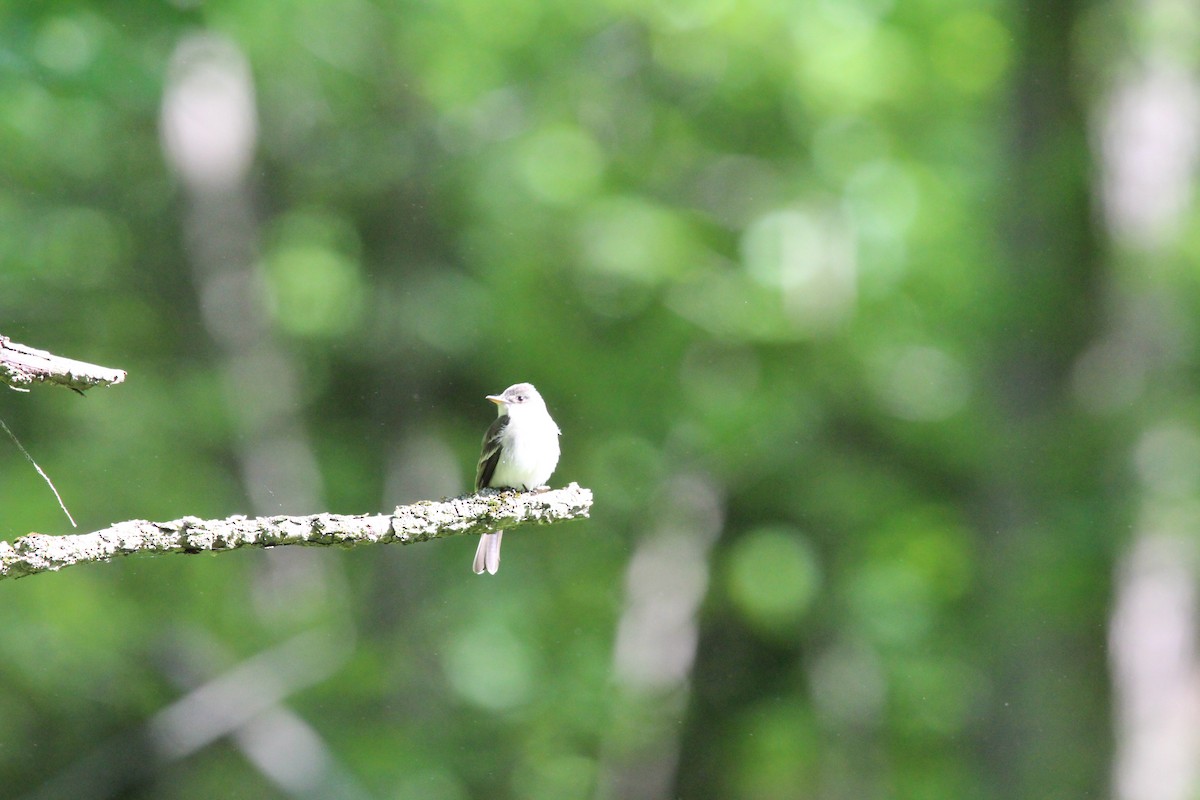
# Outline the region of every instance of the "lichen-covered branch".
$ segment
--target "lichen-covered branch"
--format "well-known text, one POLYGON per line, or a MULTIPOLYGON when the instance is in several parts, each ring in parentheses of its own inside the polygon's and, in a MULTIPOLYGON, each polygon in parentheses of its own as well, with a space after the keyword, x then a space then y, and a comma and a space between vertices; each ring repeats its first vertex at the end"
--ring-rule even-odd
POLYGON ((168 522, 127 521, 87 534, 54 536, 34 533, 23 536, 10 543, 0 541, 0 579, 20 577, 82 563, 95 562, 138 553, 194 553, 252 547, 295 545, 354 547, 361 545, 392 542, 404 544, 463 534, 473 535, 531 525, 544 525, 588 516, 592 503, 592 491, 573 483, 561 489, 540 492, 486 491, 481 494, 398 507, 392 514, 246 517, 236 516, 216 521, 187 517, 168 522))
POLYGON ((0 336, 0 381, 16 389, 25 390, 32 384, 39 383, 58 385, 81 392, 93 387, 119 384, 125 380, 127 372, 62 357, 15 342, 4 336, 0 336))

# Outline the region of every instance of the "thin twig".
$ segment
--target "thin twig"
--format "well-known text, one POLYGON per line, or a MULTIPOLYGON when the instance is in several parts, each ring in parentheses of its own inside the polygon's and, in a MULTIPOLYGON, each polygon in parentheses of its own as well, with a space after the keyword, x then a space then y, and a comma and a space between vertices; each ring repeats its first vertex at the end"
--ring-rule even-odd
POLYGON ((73 527, 78 527, 75 521, 66 506, 53 482, 37 463, 1 418, 0 421, 0 426, 11 439, 20 451, 31 464, 52 490, 62 510, 67 517, 73 527))

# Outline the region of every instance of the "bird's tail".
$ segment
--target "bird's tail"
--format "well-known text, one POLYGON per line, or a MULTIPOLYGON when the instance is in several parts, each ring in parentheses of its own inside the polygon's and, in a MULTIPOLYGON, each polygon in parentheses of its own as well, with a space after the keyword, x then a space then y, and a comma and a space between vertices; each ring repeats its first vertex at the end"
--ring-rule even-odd
POLYGON ((503 531, 481 535, 473 563, 473 569, 476 574, 481 574, 486 570, 490 574, 494 574, 498 571, 500 560, 500 551, 503 531))

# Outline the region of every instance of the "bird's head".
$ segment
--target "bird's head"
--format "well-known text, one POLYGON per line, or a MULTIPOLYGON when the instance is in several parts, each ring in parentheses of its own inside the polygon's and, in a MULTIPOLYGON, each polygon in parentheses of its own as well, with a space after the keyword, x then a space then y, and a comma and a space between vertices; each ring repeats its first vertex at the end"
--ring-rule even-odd
POLYGON ((534 386, 528 383, 519 383, 508 387, 501 395, 489 395, 485 398, 497 405, 499 415, 507 415, 511 416, 523 413, 526 410, 538 409, 545 410, 545 403, 534 386))

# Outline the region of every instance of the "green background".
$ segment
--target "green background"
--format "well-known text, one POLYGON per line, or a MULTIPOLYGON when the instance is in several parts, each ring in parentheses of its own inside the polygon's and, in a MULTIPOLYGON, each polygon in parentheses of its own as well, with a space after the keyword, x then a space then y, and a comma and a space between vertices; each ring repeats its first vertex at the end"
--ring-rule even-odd
MULTIPOLYGON (((467 492, 491 406, 482 397, 521 380, 537 384, 564 434, 555 485, 576 481, 596 492, 592 520, 510 534, 496 578, 471 575, 472 539, 414 545, 135 558, 0 583, 0 783, 5 797, 138 798, 1011 798, 1107 796, 1114 762, 1114 711, 1106 645, 1116 570, 1145 491, 1133 459, 1142 431, 1165 421, 1196 441, 1197 283, 1187 225, 1150 257, 1106 228, 1098 119, 1119 68, 1160 37, 1188 35, 1174 16, 1147 22, 1123 4, 984 0, 444 0, 179 3, 7 3, 0 11, 0 334, 59 354, 129 370, 126 384, 80 396, 50 388, 0 394, 0 415, 54 480, 84 532, 130 518, 370 511, 467 492), (1143 348, 1112 335, 1140 325, 1161 333, 1143 348)), ((12 444, 0 439, 0 536, 70 532, 48 489, 12 444)), ((1147 469, 1195 500, 1196 455, 1167 434, 1147 469)))

